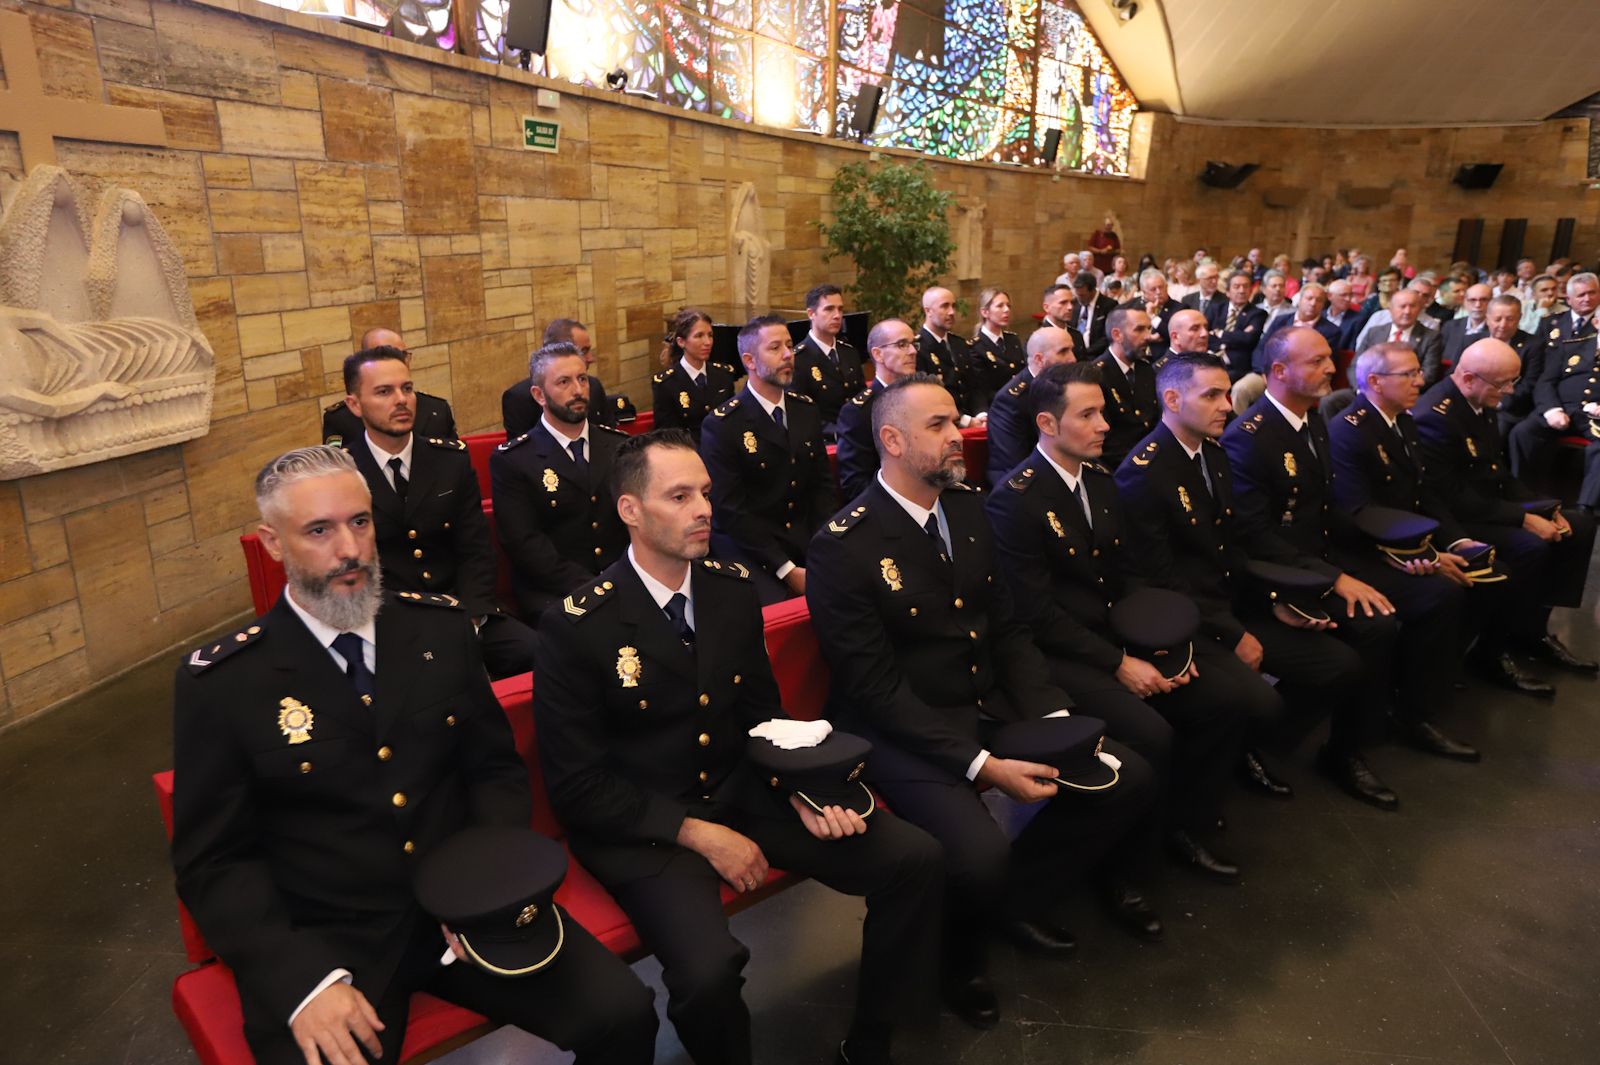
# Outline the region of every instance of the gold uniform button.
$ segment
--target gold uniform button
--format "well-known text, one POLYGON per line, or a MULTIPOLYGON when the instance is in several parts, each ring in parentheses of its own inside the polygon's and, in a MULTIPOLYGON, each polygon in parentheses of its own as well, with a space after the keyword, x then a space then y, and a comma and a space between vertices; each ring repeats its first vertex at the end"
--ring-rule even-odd
POLYGON ((958 597, 953 600, 953 605, 955 609, 962 609, 964 606, 964 602, 962 598, 958 597))
POLYGON ((591 525, 592 530, 598 530, 599 526, 599 522, 592 522, 591 525))
POLYGON ((406 840, 403 846, 404 853, 408 855, 413 854, 415 850, 415 843, 410 840, 406 840))
POLYGON ((431 580, 431 573, 427 571, 423 571, 422 576, 424 581, 431 580))
POLYGON ((420 548, 418 549, 414 549, 413 554, 414 559, 421 559, 423 556, 423 552, 420 548))
POLYGON ((408 799, 404 792, 395 792, 391 799, 393 806, 397 808, 403 808, 407 805, 408 799))
POLYGON ((604 550, 600 547, 596 547, 594 550, 594 554, 596 557, 600 557, 604 550))
POLYGON ((711 739, 708 733, 700 733, 697 741, 700 746, 705 747, 709 746, 711 739))
POLYGON ((974 640, 978 640, 978 635, 975 630, 969 630, 968 634, 970 639, 974 640))
POLYGON ((313 768, 312 763, 308 761, 304 761, 299 764, 299 772, 303 774, 308 774, 313 768))
POLYGON ((974 663, 970 668, 971 674, 976 675, 978 672, 978 666, 974 663))
POLYGON ((909 616, 914 618, 918 616, 918 608, 912 606, 909 610, 909 616))
POLYGON ((698 780, 703 783, 708 782, 709 778, 709 774, 708 771, 703 770, 698 773, 698 780))
POLYGON ((414 540, 418 537, 418 531, 414 529, 410 529, 407 534, 408 538, 414 540))
POLYGON ((709 695, 706 693, 700 693, 698 701, 700 706, 704 707, 709 705, 709 695))
POLYGON ((449 530, 451 527, 451 523, 447 521, 442 524, 442 528, 445 530, 449 530))
POLYGON ((391 748, 387 746, 381 746, 377 752, 377 758, 381 761, 386 762, 391 760, 393 753, 391 748))
POLYGON ((732 682, 736 685, 742 684, 742 676, 738 674, 734 674, 732 678, 732 682))
POLYGON ((453 727, 458 722, 454 714, 448 714, 445 719, 447 726, 453 727))
POLYGON ((645 710, 648 709, 648 700, 640 699, 637 707, 641 710, 645 710))

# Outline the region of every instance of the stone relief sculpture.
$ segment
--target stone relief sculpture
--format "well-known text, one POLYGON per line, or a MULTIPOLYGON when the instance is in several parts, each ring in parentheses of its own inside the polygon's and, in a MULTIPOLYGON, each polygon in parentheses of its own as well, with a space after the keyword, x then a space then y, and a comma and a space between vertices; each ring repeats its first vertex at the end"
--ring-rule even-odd
POLYGON ((987 205, 981 201, 973 204, 957 206, 958 216, 956 230, 956 275, 959 280, 973 280, 983 278, 982 255, 985 232, 983 222, 987 205))
POLYGON ((214 373, 213 351, 196 322, 181 256, 137 191, 108 187, 88 211, 82 190, 57 166, 40 165, 11 193, 0 226, 0 481, 154 449, 204 435, 209 429, 214 373))
POLYGON ((755 185, 747 182, 739 186, 734 195, 730 223, 729 275, 732 305, 757 313, 766 313, 769 303, 772 243, 767 236, 755 185))

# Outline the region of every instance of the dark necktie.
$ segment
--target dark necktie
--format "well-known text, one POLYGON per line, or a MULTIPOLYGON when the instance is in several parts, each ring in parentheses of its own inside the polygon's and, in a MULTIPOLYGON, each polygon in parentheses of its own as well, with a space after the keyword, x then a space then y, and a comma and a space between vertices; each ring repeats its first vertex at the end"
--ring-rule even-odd
POLYGON ((389 460, 387 464, 393 475, 393 486, 396 493, 402 500, 407 496, 408 482, 402 472, 402 458, 394 457, 389 460))
POLYGON ((707 387, 707 375, 703 372, 693 376, 692 380, 697 390, 703 394, 707 387))
POLYGON ((572 459, 580 474, 587 480, 589 469, 589 464, 585 452, 585 442, 581 437, 572 441, 569 446, 572 459))
POLYGON ((930 513, 924 525, 925 530, 934 542, 941 559, 947 562, 950 560, 946 544, 940 530, 936 513, 930 513))
POLYGON ((346 660, 346 674, 359 696, 363 697, 363 702, 369 702, 375 690, 375 682, 373 674, 366 666, 362 638, 355 633, 345 632, 335 637, 331 643, 331 648, 346 660))
POLYGON ((835 369, 837 369, 839 365, 839 360, 836 346, 835 348, 829 350, 827 354, 835 369))
POLYGON ((1314 457, 1319 457, 1312 440, 1309 430, 1309 417, 1303 421, 1297 432, 1298 437, 1309 453, 1314 457))
POLYGON ((1086 531, 1092 531, 1092 520, 1089 509, 1085 500, 1082 479, 1071 487, 1070 492, 1077 506, 1077 515, 1082 521, 1086 531))
POLYGON ((773 419, 779 428, 783 428, 785 424, 783 408, 779 406, 775 406, 772 411, 772 415, 773 419))
POLYGON ((1203 452, 1196 452, 1193 460, 1200 474, 1201 479, 1206 488, 1208 495, 1214 495, 1214 491, 1204 459, 1203 452))
POLYGON ((695 633, 687 619, 687 598, 682 592, 673 594, 663 608, 663 610, 682 642, 692 650, 695 644, 695 633))

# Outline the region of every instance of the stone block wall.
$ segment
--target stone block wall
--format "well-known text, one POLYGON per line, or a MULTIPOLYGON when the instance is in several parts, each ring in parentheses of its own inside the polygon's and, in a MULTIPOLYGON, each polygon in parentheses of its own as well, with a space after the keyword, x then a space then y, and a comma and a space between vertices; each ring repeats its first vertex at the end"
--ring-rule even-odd
MULTIPOLYGON (((217 354, 214 424, 206 437, 175 448, 0 485, 0 726, 10 724, 147 658, 200 639, 250 607, 237 536, 253 527, 252 476, 272 454, 318 440, 319 407, 340 395, 339 363, 368 327, 399 327, 413 350, 418 387, 450 398, 463 432, 497 428, 500 390, 526 374, 526 357, 548 318, 571 315, 591 324, 603 381, 645 405, 665 317, 684 303, 727 303, 727 232, 734 189, 755 182, 773 246, 772 302, 790 307, 818 280, 849 280, 847 263, 825 264, 814 221, 827 213, 830 176, 863 150, 818 138, 757 129, 562 84, 560 154, 524 152, 519 129, 541 79, 242 0, 0 0, 0 7, 28 13, 48 94, 160 110, 168 139, 165 148, 57 140, 58 160, 81 182, 126 185, 142 193, 184 254, 197 315, 217 354)), ((1195 246, 1408 245, 1416 262, 1448 253, 1463 194, 1446 183, 1456 164, 1507 151, 1521 156, 1490 194, 1497 210, 1536 218, 1529 239, 1547 241, 1555 216, 1579 216, 1578 251, 1591 256, 1600 233, 1596 194, 1580 190, 1587 125, 1579 119, 1505 130, 1328 132, 1200 127, 1150 115, 1144 180, 1060 178, 998 165, 935 163, 938 180, 964 203, 987 203, 982 279, 955 286, 969 301, 986 282, 1008 286, 1021 313, 1109 208, 1125 221, 1129 248, 1181 255, 1195 246), (1241 191, 1204 191, 1194 178, 1207 158, 1270 162, 1241 191), (1339 206, 1340 185, 1381 183, 1399 182, 1395 207, 1362 212, 1339 206), (1270 183, 1308 185, 1311 210, 1265 208, 1260 191, 1270 183)), ((22 176, 17 136, 0 130, 0 202, 22 176)))

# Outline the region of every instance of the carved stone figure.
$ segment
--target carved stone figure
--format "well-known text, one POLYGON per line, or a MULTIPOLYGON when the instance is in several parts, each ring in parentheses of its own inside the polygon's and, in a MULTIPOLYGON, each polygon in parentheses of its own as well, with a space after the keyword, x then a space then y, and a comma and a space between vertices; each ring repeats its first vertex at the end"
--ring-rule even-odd
POLYGON ((732 305, 754 313, 766 313, 770 305, 769 298, 772 244, 767 236, 755 185, 747 182, 738 187, 734 195, 730 223, 729 275, 732 305))
POLYGON ((213 351, 195 319, 181 256, 141 197, 131 189, 107 188, 88 212, 81 191, 58 166, 37 166, 11 196, 0 222, 0 481, 144 451, 204 435, 209 429, 214 373, 213 351))

